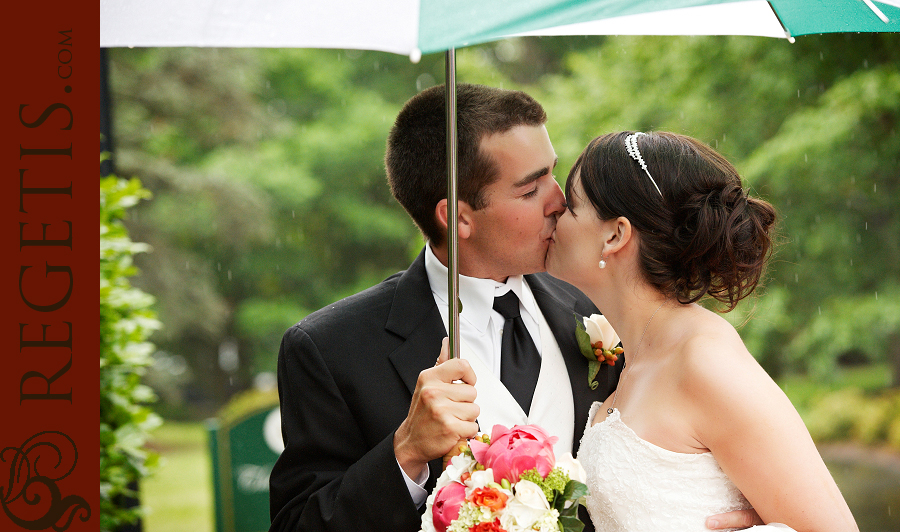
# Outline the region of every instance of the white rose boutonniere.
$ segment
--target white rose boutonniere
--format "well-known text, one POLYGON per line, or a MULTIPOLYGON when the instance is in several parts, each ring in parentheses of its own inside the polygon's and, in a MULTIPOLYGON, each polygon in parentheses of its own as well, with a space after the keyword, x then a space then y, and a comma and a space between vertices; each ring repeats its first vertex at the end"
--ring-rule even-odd
POLYGON ((623 351, 621 347, 617 347, 620 341, 617 334, 609 323, 606 317, 598 314, 594 314, 589 317, 584 317, 583 321, 576 318, 576 337, 581 353, 589 360, 588 377, 589 387, 593 390, 597 388, 598 384, 595 378, 603 362, 613 367, 623 351))

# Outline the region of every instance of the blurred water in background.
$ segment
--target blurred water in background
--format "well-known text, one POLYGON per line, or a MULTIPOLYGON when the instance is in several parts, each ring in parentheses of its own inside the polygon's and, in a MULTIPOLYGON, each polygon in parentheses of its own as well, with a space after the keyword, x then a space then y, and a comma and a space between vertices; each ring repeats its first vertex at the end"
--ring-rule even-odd
POLYGON ((861 532, 900 532, 900 458, 896 454, 891 457, 849 448, 827 448, 822 453, 829 470, 832 474, 855 518, 861 532))

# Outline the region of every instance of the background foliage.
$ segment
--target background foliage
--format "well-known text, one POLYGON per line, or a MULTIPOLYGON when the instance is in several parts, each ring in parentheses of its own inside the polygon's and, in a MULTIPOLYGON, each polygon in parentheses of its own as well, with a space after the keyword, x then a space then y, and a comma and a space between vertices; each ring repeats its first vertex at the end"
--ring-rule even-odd
POLYGON ((152 390, 141 382, 141 375, 152 361, 153 345, 145 341, 160 325, 152 308, 153 298, 130 284, 128 278, 138 273, 132 262, 133 254, 148 250, 145 245, 132 242, 122 221, 127 209, 149 195, 137 179, 125 180, 110 176, 100 180, 100 467, 101 531, 115 531, 122 525, 135 522, 140 514, 140 508, 128 503, 128 499, 133 497, 138 483, 156 466, 157 456, 144 448, 150 430, 158 426, 162 420, 146 405, 155 399, 152 390))
MULTIPOLYGON (((127 224, 137 240, 150 243, 155 251, 138 257, 143 274, 134 282, 158 299, 155 308, 165 326, 152 339, 160 347, 147 379, 161 395, 164 415, 197 418, 211 414, 233 394, 259 381, 270 384, 282 331, 311 311, 368 286, 405 267, 421 246, 421 237, 388 192, 383 169, 384 142, 394 117, 409 96, 443 79, 443 56, 434 54, 413 65, 403 56, 361 51, 270 49, 168 49, 110 49, 115 125, 116 164, 121 175, 137 175, 156 198, 133 209, 127 224)), ((796 43, 752 37, 595 37, 514 39, 458 51, 458 80, 526 90, 544 104, 549 114, 548 129, 560 159, 559 181, 591 138, 614 129, 667 130, 688 134, 709 143, 735 164, 754 193, 772 202, 781 213, 780 243, 765 291, 730 315, 751 350, 772 375, 807 374, 826 382, 837 377, 846 362, 891 364, 894 386, 900 384, 900 99, 900 38, 897 34, 835 35, 801 37, 796 43)))

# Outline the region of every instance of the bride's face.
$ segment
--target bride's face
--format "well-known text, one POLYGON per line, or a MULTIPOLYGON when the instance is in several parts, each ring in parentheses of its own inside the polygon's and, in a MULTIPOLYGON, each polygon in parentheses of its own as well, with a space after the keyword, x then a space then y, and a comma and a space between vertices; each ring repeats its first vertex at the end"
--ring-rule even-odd
POLYGON ((547 255, 546 268, 550 274, 586 291, 595 283, 599 272, 599 262, 601 258, 601 238, 600 234, 601 222, 594 208, 585 198, 580 178, 580 172, 576 172, 572 178, 574 182, 571 188, 571 196, 567 198, 568 207, 558 220, 547 255))

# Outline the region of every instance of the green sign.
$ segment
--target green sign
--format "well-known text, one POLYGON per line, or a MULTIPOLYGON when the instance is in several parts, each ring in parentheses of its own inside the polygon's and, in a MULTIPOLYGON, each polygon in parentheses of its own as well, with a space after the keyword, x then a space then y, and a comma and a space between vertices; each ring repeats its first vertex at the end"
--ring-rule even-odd
POLYGON ((280 429, 280 414, 276 394, 261 394, 255 391, 250 401, 246 396, 236 399, 223 410, 223 416, 208 423, 210 449, 213 465, 213 477, 215 497, 216 532, 267 532, 270 524, 269 507, 269 475, 283 447, 280 429))

